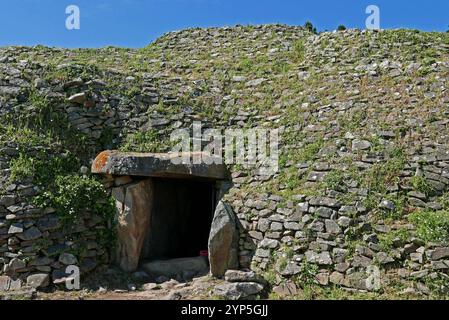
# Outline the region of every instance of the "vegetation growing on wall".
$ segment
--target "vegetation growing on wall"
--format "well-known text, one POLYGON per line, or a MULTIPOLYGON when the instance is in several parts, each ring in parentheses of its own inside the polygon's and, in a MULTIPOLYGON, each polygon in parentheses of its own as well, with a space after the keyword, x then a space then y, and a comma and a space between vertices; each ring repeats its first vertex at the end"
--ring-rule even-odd
MULTIPOLYGON (((19 154, 10 161, 10 171, 9 182, 26 181, 31 182, 39 188, 38 195, 34 197, 33 203, 42 208, 53 208, 61 218, 64 227, 69 234, 79 220, 88 215, 100 217, 106 224, 112 222, 114 207, 101 182, 97 178, 79 172, 92 152, 88 144, 86 136, 71 126, 66 114, 56 111, 53 104, 45 97, 34 91, 30 91, 28 99, 32 112, 28 114, 11 115, 3 116, 0 120, 4 125, 0 131, 0 135, 15 144, 19 154)), ((103 237, 110 241, 114 237, 112 227, 103 237)), ((99 231, 104 234, 103 230, 99 231)))
MULTIPOLYGON (((21 86, 15 102, 9 98, 2 100, 0 139, 13 160, 6 165, 11 181, 31 182, 39 188, 39 195, 32 200, 41 207, 54 207, 68 227, 85 215, 96 215, 108 221, 112 207, 99 181, 79 170, 105 146, 131 152, 164 152, 170 150, 169 134, 177 128, 190 128, 193 121, 201 120, 211 128, 282 128, 279 172, 269 177, 260 177, 253 169, 241 164, 230 166, 236 189, 229 198, 244 226, 252 231, 249 240, 242 241, 243 262, 257 257, 254 267, 264 266, 268 255, 275 259, 264 270, 273 287, 291 279, 307 298, 345 298, 344 291, 337 285, 324 289, 317 286, 317 276, 325 274, 324 281, 336 270, 347 278, 360 268, 360 261, 389 270, 391 264, 415 271, 410 255, 400 253, 414 249, 417 243, 427 251, 431 242, 447 244, 448 195, 441 191, 447 184, 446 136, 447 130, 447 75, 449 38, 447 34, 406 31, 362 32, 354 30, 314 35, 314 27, 308 23, 307 30, 282 26, 254 27, 183 31, 168 34, 145 48, 136 50, 115 48, 68 50, 56 50, 40 47, 14 50, 8 54, 14 68, 21 69, 30 86, 21 86), (307 249, 319 254, 327 252, 323 263, 305 263, 307 249), (83 92, 88 103, 68 103, 68 97, 83 92), (293 263, 298 267, 290 271, 296 274, 289 279, 279 272, 293 263), (268 239, 269 248, 258 253, 251 252, 262 240, 268 239), (337 257, 340 252, 351 268, 341 272, 337 257), (27 67, 18 67, 22 60, 29 60, 27 67), (80 121, 89 127, 76 128, 80 121), (3 102, 9 109, 3 113, 3 102), (39 87, 41 80, 48 82, 39 87)), ((442 279, 435 277, 429 261, 416 266, 429 271, 428 287, 436 291, 443 287, 442 279)), ((366 299, 390 294, 386 290, 378 295, 365 295, 366 299)), ((397 283, 397 290, 408 289, 397 283)), ((102 228, 97 235, 105 236, 102 228)))
POLYGON ((409 219, 416 227, 416 231, 419 238, 427 242, 432 242, 437 243, 445 245, 449 244, 449 211, 446 210, 442 211, 420 211, 412 213, 409 217, 409 219))

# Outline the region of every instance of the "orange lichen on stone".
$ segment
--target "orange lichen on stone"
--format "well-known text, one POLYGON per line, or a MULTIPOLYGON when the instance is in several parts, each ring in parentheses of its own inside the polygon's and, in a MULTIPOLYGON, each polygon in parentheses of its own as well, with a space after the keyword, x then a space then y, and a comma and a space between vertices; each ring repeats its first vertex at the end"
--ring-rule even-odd
POLYGON ((106 165, 112 152, 107 150, 100 153, 95 159, 92 164, 92 172, 97 173, 102 172, 102 170, 106 165))

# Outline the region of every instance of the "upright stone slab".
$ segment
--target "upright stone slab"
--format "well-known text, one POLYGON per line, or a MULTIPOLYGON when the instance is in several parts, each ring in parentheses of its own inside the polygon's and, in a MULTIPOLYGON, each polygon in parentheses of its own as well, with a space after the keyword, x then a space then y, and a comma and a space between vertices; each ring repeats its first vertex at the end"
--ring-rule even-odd
POLYGON ((238 235, 235 215, 234 214, 230 206, 220 201, 216 209, 212 223, 211 228, 208 245, 210 269, 211 274, 216 277, 223 277, 227 269, 234 269, 238 268, 238 235))
POLYGON ((136 270, 138 266, 140 255, 144 241, 149 229, 151 208, 153 197, 153 187, 150 179, 125 187, 121 187, 113 189, 113 197, 115 198, 118 211, 118 225, 117 232, 118 242, 116 259, 121 268, 125 271, 132 272, 136 270))

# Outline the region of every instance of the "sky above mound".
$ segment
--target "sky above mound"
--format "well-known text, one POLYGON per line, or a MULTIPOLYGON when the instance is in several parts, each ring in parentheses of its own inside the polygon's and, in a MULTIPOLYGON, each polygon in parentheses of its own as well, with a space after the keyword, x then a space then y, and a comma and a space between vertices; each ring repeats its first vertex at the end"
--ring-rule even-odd
POLYGON ((365 22, 369 15, 365 11, 368 5, 376 5, 380 8, 381 29, 408 28, 429 31, 445 31, 449 29, 449 0, 408 1, 404 0, 339 0, 317 0, 313 1, 291 0, 107 0, 3 0, 0 4, 0 46, 15 45, 42 45, 73 48, 78 47, 101 47, 111 45, 125 47, 143 47, 166 32, 194 27, 207 27, 275 23, 294 25, 302 25, 309 20, 320 30, 335 30, 340 24, 350 28, 365 29, 365 22), (66 20, 69 16, 65 10, 70 5, 77 5, 80 11, 80 30, 70 30, 66 29, 66 20))

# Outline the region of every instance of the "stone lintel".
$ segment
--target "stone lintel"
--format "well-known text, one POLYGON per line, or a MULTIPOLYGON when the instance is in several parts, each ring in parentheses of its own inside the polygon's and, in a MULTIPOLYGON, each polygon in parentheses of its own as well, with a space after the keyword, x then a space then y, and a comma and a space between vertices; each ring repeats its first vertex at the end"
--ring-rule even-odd
POLYGON ((92 173, 101 174, 106 174, 116 176, 134 176, 151 177, 184 178, 206 178, 218 180, 224 180, 229 178, 229 172, 224 164, 217 164, 213 161, 218 159, 204 153, 163 153, 159 154, 151 153, 130 153, 108 150, 102 152, 97 156, 92 165, 92 173), (193 156, 197 157, 201 156, 204 161, 199 164, 193 164, 193 156), (181 163, 182 158, 191 159, 188 163, 181 163))

